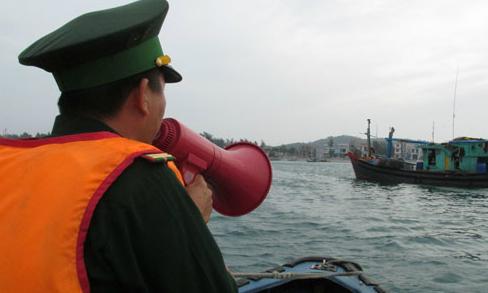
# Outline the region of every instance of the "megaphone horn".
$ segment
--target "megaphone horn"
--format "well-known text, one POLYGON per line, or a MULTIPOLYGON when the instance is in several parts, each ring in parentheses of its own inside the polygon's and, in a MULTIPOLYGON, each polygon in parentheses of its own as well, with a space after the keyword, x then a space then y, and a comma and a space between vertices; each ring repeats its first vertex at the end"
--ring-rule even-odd
POLYGON ((261 148, 254 144, 243 142, 236 143, 228 146, 223 149, 219 147, 172 118, 165 118, 162 123, 159 137, 154 141, 154 145, 162 150, 175 156, 177 165, 181 172, 186 183, 190 183, 197 174, 202 174, 214 189, 213 208, 221 214, 229 216, 238 216, 246 214, 252 211, 262 203, 270 190, 272 179, 272 171, 271 164, 267 156, 261 148))

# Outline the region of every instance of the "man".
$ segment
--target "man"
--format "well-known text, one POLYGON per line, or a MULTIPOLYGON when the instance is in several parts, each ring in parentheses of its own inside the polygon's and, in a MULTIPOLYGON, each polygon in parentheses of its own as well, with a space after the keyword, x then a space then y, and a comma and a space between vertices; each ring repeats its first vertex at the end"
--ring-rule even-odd
POLYGON ((166 104, 164 93, 165 84, 180 81, 182 76, 169 65, 170 58, 163 53, 157 37, 169 7, 165 0, 142 0, 125 6, 83 15, 42 38, 21 53, 18 60, 23 64, 36 66, 52 73, 62 93, 58 102, 60 114, 56 119, 50 138, 25 141, 0 140, 0 177, 4 178, 0 187, 0 232, 3 237, 0 246, 3 255, 0 261, 0 292, 236 292, 235 282, 226 270, 221 253, 206 225, 212 211, 211 190, 201 176, 185 188, 171 157, 150 145, 158 132, 166 104))

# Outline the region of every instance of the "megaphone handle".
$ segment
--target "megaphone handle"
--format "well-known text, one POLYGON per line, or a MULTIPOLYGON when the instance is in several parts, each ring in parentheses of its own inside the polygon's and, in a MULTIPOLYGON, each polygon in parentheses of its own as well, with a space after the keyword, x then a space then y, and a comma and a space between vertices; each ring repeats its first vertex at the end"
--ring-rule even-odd
POLYGON ((181 164, 180 167, 180 171, 181 171, 186 185, 191 184, 195 178, 196 175, 207 169, 208 165, 206 161, 200 158, 192 153, 189 153, 186 158, 181 164))

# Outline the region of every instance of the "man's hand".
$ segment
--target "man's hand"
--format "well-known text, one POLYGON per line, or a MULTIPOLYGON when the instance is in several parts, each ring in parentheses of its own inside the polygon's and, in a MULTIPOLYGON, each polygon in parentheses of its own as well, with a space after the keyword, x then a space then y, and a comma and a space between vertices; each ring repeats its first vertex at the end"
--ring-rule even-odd
POLYGON ((212 195, 213 193, 210 187, 205 180, 202 175, 197 175, 191 184, 186 187, 186 190, 190 197, 199 209, 205 222, 208 223, 210 216, 212 212, 212 206, 213 202, 212 195))

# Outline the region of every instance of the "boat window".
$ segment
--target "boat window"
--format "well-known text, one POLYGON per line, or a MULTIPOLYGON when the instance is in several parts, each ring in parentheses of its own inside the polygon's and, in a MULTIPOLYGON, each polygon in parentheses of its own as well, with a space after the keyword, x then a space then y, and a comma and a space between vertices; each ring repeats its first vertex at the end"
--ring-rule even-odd
POLYGON ((480 163, 482 163, 487 164, 488 162, 488 157, 478 157, 477 160, 478 165, 480 163))
POLYGON ((452 151, 451 155, 451 159, 454 163, 454 167, 455 169, 459 169, 460 167, 460 160, 461 162, 463 155, 464 157, 464 148, 462 147, 457 147, 452 151))
POLYGON ((429 165, 435 165, 436 163, 436 154, 435 150, 429 150, 428 155, 428 161, 429 165))

